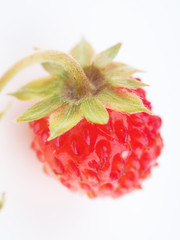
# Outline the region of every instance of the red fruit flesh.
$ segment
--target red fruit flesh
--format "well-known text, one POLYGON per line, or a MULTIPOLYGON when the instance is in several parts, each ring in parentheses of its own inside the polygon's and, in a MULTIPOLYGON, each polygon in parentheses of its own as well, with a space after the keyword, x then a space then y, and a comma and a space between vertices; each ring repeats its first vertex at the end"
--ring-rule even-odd
MULTIPOLYGON (((135 189, 141 189, 142 180, 150 175, 152 167, 157 165, 156 159, 160 154, 163 144, 159 131, 161 124, 161 120, 158 116, 150 115, 146 113, 138 113, 129 115, 114 111, 108 110, 110 118, 108 124, 104 125, 93 124, 84 119, 70 130, 57 138, 48 142, 47 139, 49 135, 48 120, 45 118, 32 122, 31 125, 34 131, 34 139, 31 146, 35 150, 40 161, 44 163, 44 167, 47 172, 57 177, 61 182, 65 186, 72 190, 77 191, 86 192, 89 197, 105 196, 118 197, 135 189)), ((142 97, 141 98, 147 108, 151 109, 150 103, 146 100, 144 90, 139 89, 131 91, 142 97)))

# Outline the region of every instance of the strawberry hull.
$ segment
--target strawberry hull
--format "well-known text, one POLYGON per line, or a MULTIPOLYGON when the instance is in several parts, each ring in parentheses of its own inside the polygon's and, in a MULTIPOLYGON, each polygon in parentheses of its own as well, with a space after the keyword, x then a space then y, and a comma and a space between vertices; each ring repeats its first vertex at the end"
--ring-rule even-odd
MULTIPOLYGON (((110 117, 108 124, 103 125, 90 123, 85 119, 81 120, 75 127, 58 137, 50 141, 47 141, 49 135, 48 122, 47 117, 30 123, 34 131, 34 139, 32 143, 32 147, 35 151, 39 159, 44 165, 46 172, 58 178, 64 186, 74 191, 86 192, 89 197, 107 196, 118 197, 135 189, 140 189, 142 181, 150 175, 152 167, 157 165, 157 158, 160 154, 163 144, 159 131, 161 124, 161 119, 157 116, 145 113, 125 114, 107 109, 110 117)), ((147 108, 151 109, 150 103, 145 98, 145 93, 143 89, 132 90, 143 99, 142 100, 147 108)))

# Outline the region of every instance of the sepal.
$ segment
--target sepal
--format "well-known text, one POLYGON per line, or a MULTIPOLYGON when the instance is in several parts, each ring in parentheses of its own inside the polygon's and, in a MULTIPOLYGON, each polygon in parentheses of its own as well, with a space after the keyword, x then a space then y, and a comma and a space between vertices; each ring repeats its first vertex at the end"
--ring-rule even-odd
POLYGON ((144 106, 142 101, 134 94, 127 92, 127 91, 111 89, 105 89, 98 97, 98 98, 102 103, 104 105, 108 108, 112 109, 113 110, 126 113, 130 113, 145 112, 151 114, 151 112, 144 106))
POLYGON ((17 120, 18 122, 23 121, 31 121, 35 120, 40 119, 48 115, 54 111, 62 105, 63 101, 61 97, 56 95, 45 99, 37 103, 25 111, 17 120))
POLYGON ((128 77, 110 77, 112 78, 108 78, 106 79, 105 77, 106 80, 109 84, 110 86, 115 87, 120 87, 130 89, 135 89, 141 87, 148 86, 148 85, 142 82, 132 78, 128 77))
POLYGON ((108 64, 105 68, 101 70, 105 77, 110 77, 108 78, 115 77, 120 77, 118 76, 128 77, 137 72, 142 72, 141 70, 134 68, 126 64, 118 62, 112 62, 108 64))
POLYGON ((69 130, 73 127, 79 123, 82 118, 82 116, 79 105, 73 104, 65 103, 56 111, 52 114, 50 116, 49 120, 50 136, 48 139, 48 141, 53 139, 69 130))
POLYGON ((88 42, 83 38, 82 39, 70 52, 70 53, 79 63, 83 68, 89 66, 91 63, 92 58, 94 55, 94 50, 90 43, 88 42))
POLYGON ((109 119, 109 115, 107 111, 101 103, 97 99, 93 98, 89 98, 82 101, 81 106, 81 110, 84 116, 88 121, 99 124, 105 124, 107 123, 109 119))
POLYGON ((60 92, 62 85, 62 81, 56 77, 50 76, 51 77, 46 77, 35 80, 27 84, 22 87, 17 91, 13 93, 8 94, 12 96, 13 96, 20 100, 26 101, 31 100, 38 100, 47 97, 56 93, 60 93, 60 92))
POLYGON ((93 64, 98 68, 103 68, 107 66, 116 56, 119 51, 120 47, 121 47, 121 43, 119 43, 115 45, 100 53, 95 56, 93 60, 93 64))
POLYGON ((62 65, 54 63, 46 62, 41 64, 44 69, 51 75, 64 78, 65 79, 66 79, 64 67, 63 69, 62 65))

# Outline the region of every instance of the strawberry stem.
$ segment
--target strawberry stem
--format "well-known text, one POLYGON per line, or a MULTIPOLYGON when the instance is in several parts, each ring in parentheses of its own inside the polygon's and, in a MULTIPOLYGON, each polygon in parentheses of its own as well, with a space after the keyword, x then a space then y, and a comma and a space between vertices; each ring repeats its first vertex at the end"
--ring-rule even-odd
POLYGON ((77 61, 70 56, 64 53, 56 51, 51 50, 49 51, 45 51, 36 53, 27 57, 26 57, 18 62, 13 66, 4 74, 0 80, 0 91, 4 88, 9 81, 19 72, 25 68, 33 64, 38 63, 43 63, 48 62, 57 64, 61 65, 64 69, 65 73, 67 72, 68 74, 68 78, 63 81, 68 81, 68 85, 72 85, 75 89, 74 94, 85 96, 94 89, 93 88, 93 87, 86 76, 83 70, 77 61))

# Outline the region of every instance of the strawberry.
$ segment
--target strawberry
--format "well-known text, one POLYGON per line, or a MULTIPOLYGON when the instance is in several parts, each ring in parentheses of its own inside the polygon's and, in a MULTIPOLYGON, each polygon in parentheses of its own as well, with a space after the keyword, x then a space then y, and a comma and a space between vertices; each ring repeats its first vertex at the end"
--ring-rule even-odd
POLYGON ((60 52, 54 51, 48 51, 38 52, 20 61, 4 74, 0 81, 0 91, 14 75, 24 68, 35 63, 41 63, 44 69, 50 73, 50 76, 33 81, 20 88, 19 90, 10 94, 21 100, 40 100, 20 116, 16 121, 29 121, 34 133, 32 147, 36 153, 39 160, 43 163, 45 171, 54 176, 65 186, 74 191, 86 192, 89 197, 107 196, 118 197, 135 189, 140 189, 142 180, 150 175, 152 167, 158 165, 156 160, 160 153, 163 146, 163 142, 159 131, 161 124, 161 118, 151 114, 152 108, 150 102, 146 100, 145 91, 140 87, 147 86, 139 79, 133 78, 132 74, 140 71, 132 67, 122 63, 112 61, 117 54, 121 45, 120 43, 96 55, 92 47, 86 40, 83 39, 71 50, 70 55, 60 52))

